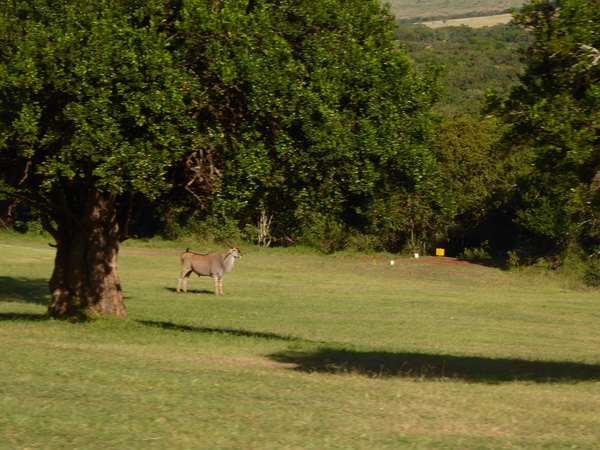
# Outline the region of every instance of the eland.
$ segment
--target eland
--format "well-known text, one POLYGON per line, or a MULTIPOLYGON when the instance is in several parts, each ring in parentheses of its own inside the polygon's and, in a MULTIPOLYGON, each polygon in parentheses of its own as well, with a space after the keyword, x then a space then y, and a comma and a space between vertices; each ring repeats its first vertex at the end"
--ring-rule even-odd
POLYGON ((214 282, 216 295, 223 295, 222 284, 223 276, 233 270, 234 262, 236 258, 241 258, 242 254, 239 248, 228 243, 229 249, 225 254, 212 253, 206 254, 201 254, 190 252, 188 248, 181 256, 182 263, 177 292, 181 292, 181 288, 183 288, 183 292, 187 292, 187 281, 193 271, 199 276, 209 276, 213 278, 214 282))

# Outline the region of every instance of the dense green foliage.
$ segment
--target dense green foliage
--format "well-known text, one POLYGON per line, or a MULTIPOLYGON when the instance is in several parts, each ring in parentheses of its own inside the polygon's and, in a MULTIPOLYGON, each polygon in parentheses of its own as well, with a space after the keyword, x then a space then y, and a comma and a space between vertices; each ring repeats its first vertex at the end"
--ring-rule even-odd
POLYGON ((420 25, 401 25, 396 32, 397 39, 410 56, 420 64, 432 62, 445 65, 444 83, 445 95, 437 110, 444 116, 438 128, 437 153, 444 176, 449 177, 450 201, 462 207, 454 210, 456 214, 449 235, 451 248, 472 245, 490 246, 490 250, 503 253, 512 248, 526 249, 520 256, 530 260, 541 255, 559 254, 569 247, 583 248, 588 254, 598 252, 599 224, 598 182, 600 163, 598 148, 598 22, 598 2, 573 1, 560 2, 534 1, 514 16, 517 23, 475 30, 464 27, 450 27, 433 30, 420 25), (486 90, 490 100, 487 113, 499 113, 503 121, 497 123, 481 118, 486 90), (472 117, 457 114, 469 111, 472 117))
MULTIPOLYGON (((484 119, 468 114, 453 116, 446 116, 437 127, 437 141, 435 149, 441 172, 447 187, 446 193, 452 208, 452 223, 447 227, 448 241, 445 245, 453 254, 457 254, 465 247, 478 246, 490 240, 490 236, 481 233, 479 227, 486 221, 493 208, 495 192, 502 183, 502 170, 498 162, 498 142, 500 138, 500 127, 495 119, 491 118, 484 119)), ((497 245, 498 239, 491 239, 497 245)))
POLYGON ((530 245, 556 252, 570 245, 579 245, 596 252, 600 249, 600 84, 600 5, 599 1, 563 0, 556 2, 536 0, 525 6, 516 17, 516 22, 531 31, 535 41, 526 53, 526 70, 519 85, 512 90, 509 97, 499 105, 499 110, 509 127, 505 139, 508 157, 516 158, 521 162, 515 172, 515 186, 504 194, 507 206, 530 245))
POLYGON ((192 144, 190 135, 194 126, 189 113, 192 88, 195 82, 188 71, 175 61, 167 45, 168 39, 160 20, 148 21, 148 17, 161 13, 162 2, 146 2, 143 8, 124 2, 19 2, 12 7, 5 1, 1 11, 0 31, 3 44, 0 56, 0 88, 2 95, 0 106, 0 150, 3 190, 34 203, 42 212, 46 227, 56 235, 63 220, 75 220, 94 190, 119 195, 122 202, 134 192, 153 198, 165 190, 164 170, 167 166, 192 144))
MULTIPOLYGON (((370 226, 383 233, 396 231, 406 211, 407 197, 418 195, 429 208, 436 208, 435 187, 430 176, 436 167, 428 147, 431 133, 428 112, 437 92, 432 76, 419 77, 413 72, 410 61, 395 49, 391 39, 393 20, 379 9, 376 2, 343 1, 311 1, 305 0, 279 3, 257 3, 248 14, 245 2, 229 2, 215 12, 202 1, 184 14, 178 27, 181 53, 203 86, 198 114, 205 150, 219 171, 209 205, 205 212, 223 221, 232 218, 240 229, 252 230, 265 241, 296 242, 317 232, 327 234, 336 228, 341 234, 330 240, 330 250, 342 244, 345 229, 363 231, 370 226), (391 212, 385 203, 390 197, 402 206, 391 212)), ((393 246, 402 237, 391 236, 393 246)))
POLYGON ((40 204, 50 202, 46 194, 59 189, 64 192, 93 187, 108 192, 136 191, 149 196, 156 196, 163 187, 162 169, 187 147, 192 126, 187 109, 194 80, 174 59, 167 46, 167 36, 160 21, 144 22, 161 11, 161 2, 146 2, 144 8, 128 6, 128 2, 40 2, 18 2, 11 11, 5 3, 2 13, 2 54, 0 74, 2 94, 1 117, 3 125, 1 145, 3 162, 11 166, 11 173, 1 173, 8 184, 28 193, 40 204))
POLYGON ((425 67, 429 64, 444 66, 443 78, 444 94, 441 100, 436 106, 436 110, 445 115, 469 112, 475 114, 480 114, 486 92, 491 91, 504 97, 517 82, 523 66, 521 51, 525 49, 531 40, 525 31, 515 24, 497 25, 491 27, 475 28, 464 26, 455 26, 433 29, 423 25, 399 24, 394 33, 394 37, 418 67, 425 67))
MULTIPOLYGON (((435 161, 428 147, 431 136, 428 111, 436 95, 435 72, 419 77, 404 54, 396 51, 391 38, 393 19, 374 2, 339 1, 231 2, 223 4, 200 1, 156 2, 141 7, 116 1, 78 7, 76 0, 58 7, 41 0, 16 12, 6 12, 4 31, 9 44, 3 58, 4 90, 10 100, 3 103, 4 161, 18 169, 5 178, 10 186, 33 193, 32 199, 55 211, 58 201, 47 201, 44 192, 68 193, 83 186, 113 193, 131 192, 154 196, 167 184, 167 174, 199 200, 181 212, 195 221, 210 217, 259 234, 266 243, 276 239, 288 242, 333 228, 341 231, 330 245, 340 245, 349 230, 385 233, 386 245, 402 245, 405 216, 418 210, 439 211, 442 206, 435 183, 435 161), (36 39, 22 40, 23 32, 36 39)), ((172 211, 176 199, 172 197, 166 209, 172 211)))

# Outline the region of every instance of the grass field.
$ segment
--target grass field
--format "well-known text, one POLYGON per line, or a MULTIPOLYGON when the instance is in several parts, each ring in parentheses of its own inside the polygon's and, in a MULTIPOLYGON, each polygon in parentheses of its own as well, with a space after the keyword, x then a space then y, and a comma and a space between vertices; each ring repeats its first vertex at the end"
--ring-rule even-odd
MULTIPOLYGON (((512 273, 442 257, 396 258, 395 265, 389 265, 390 255, 373 255, 341 254, 326 257, 302 249, 265 249, 243 245, 244 256, 224 281, 225 297, 215 297, 210 278, 190 278, 188 294, 175 294, 180 251, 191 243, 127 243, 120 254, 120 270, 129 316, 127 320, 104 319, 81 324, 50 320, 46 314, 48 277, 51 272, 54 252, 43 239, 0 233, 0 424, 1 448, 100 448, 104 449, 281 448, 454 448, 593 449, 600 444, 598 409, 600 402, 600 292, 565 288, 565 284, 546 275, 512 273)), ((193 250, 218 250, 221 246, 193 244, 193 250)))
POLYGON ((381 3, 386 3, 390 4, 390 11, 399 19, 408 19, 447 16, 454 17, 477 12, 478 13, 487 12, 494 13, 512 8, 519 8, 527 1, 523 0, 454 0, 450 1, 446 0, 388 0, 381 3))
POLYGON ((503 14, 499 15, 496 15, 477 17, 457 19, 442 20, 423 22, 421 23, 432 28, 438 28, 450 26, 460 26, 464 25, 473 28, 479 28, 483 27, 509 23, 513 18, 512 14, 503 14))

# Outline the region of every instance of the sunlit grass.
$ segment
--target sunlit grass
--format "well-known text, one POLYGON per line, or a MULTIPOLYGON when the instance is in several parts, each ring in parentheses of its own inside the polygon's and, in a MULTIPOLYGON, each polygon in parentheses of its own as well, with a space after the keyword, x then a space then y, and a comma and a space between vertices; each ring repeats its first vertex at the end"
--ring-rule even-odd
MULTIPOLYGON (((390 255, 379 255, 374 266, 372 255, 337 255, 327 257, 305 250, 242 248, 244 255, 224 281, 225 297, 214 296, 209 278, 192 278, 188 285, 192 293, 175 294, 180 253, 188 243, 166 245, 127 243, 120 256, 120 270, 129 316, 127 320, 105 319, 77 325, 47 318, 47 280, 52 270, 53 250, 42 240, 0 236, 0 406, 0 431, 6 448, 504 448, 596 448, 600 435, 596 420, 600 394, 600 327, 597 291, 565 289, 561 284, 443 258, 398 259, 390 266, 390 255)), ((216 243, 207 250, 221 250, 216 243)))

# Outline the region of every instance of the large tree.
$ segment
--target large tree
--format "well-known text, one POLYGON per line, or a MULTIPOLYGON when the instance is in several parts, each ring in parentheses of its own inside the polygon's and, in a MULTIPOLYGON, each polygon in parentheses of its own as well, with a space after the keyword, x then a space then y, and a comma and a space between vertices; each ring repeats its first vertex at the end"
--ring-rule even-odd
POLYGON ((393 42, 393 19, 377 1, 351 0, 314 0, 256 1, 250 15, 243 0, 220 4, 219 15, 206 21, 207 13, 214 6, 200 2, 179 27, 185 58, 207 87, 203 95, 206 100, 199 116, 211 138, 208 148, 220 149, 213 153, 213 161, 221 160, 222 173, 215 191, 213 212, 237 219, 241 225, 270 224, 274 238, 289 238, 302 234, 302 227, 311 228, 311 235, 328 233, 327 228, 338 222, 376 234, 406 225, 408 196, 413 195, 429 206, 435 161, 428 147, 431 131, 429 112, 437 93, 435 71, 418 75, 407 57, 393 42), (390 208, 390 198, 403 207, 390 208))
POLYGON ((409 62, 391 41, 392 19, 376 0, 137 0, 30 0, 26 2, 3 0, 0 21, 0 149, 2 190, 35 204, 41 212, 45 228, 55 237, 57 250, 54 272, 50 284, 52 299, 49 309, 53 316, 96 313, 125 316, 125 308, 117 271, 118 244, 128 236, 128 228, 142 199, 160 196, 173 183, 190 191, 205 204, 232 217, 253 216, 291 226, 311 214, 341 216, 346 210, 378 222, 395 223, 401 214, 393 215, 383 202, 372 201, 390 191, 398 201, 412 194, 422 202, 432 185, 435 160, 427 148, 430 131, 428 110, 435 95, 434 77, 418 77, 409 62))
POLYGON ((520 163, 515 185, 507 193, 512 200, 516 222, 536 245, 559 251, 572 242, 592 247, 600 245, 600 21, 600 2, 596 0, 534 0, 523 7, 514 20, 531 32, 534 42, 525 55, 526 68, 520 83, 501 106, 504 119, 510 126, 506 141, 520 163))
POLYGON ((119 243, 127 237, 128 228, 140 196, 151 197, 158 195, 166 186, 164 174, 167 167, 192 145, 193 128, 188 97, 194 90, 194 80, 170 52, 163 1, 72 1, 33 0, 25 2, 3 0, 0 12, 0 121, 1 189, 30 202, 40 209, 44 227, 56 240, 56 260, 49 286, 52 296, 49 310, 53 317, 92 313, 125 316, 126 312, 117 267, 119 243))

